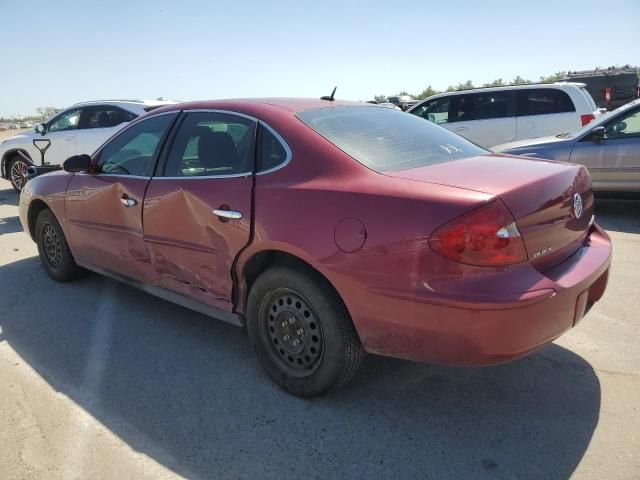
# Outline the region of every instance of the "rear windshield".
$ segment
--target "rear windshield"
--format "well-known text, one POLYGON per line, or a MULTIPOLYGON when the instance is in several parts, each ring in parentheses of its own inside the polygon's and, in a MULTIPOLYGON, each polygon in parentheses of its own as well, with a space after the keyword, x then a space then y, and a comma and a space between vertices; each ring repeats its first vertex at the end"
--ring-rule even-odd
POLYGON ((484 154, 486 151, 465 139, 445 129, 417 116, 383 107, 367 106, 346 106, 344 107, 330 107, 307 110, 297 114, 299 119, 353 158, 367 167, 378 172, 389 172, 410 169, 484 154))

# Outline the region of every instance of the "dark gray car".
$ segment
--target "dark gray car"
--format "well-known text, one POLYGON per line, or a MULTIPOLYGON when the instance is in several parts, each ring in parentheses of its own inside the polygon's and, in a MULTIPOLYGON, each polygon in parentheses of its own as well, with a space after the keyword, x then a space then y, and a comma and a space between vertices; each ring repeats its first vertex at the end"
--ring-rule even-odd
POLYGON ((522 155, 581 164, 587 167, 592 177, 593 189, 597 191, 623 192, 640 192, 640 99, 629 103, 599 118, 579 130, 550 137, 542 137, 499 145, 492 148, 494 152, 522 155))

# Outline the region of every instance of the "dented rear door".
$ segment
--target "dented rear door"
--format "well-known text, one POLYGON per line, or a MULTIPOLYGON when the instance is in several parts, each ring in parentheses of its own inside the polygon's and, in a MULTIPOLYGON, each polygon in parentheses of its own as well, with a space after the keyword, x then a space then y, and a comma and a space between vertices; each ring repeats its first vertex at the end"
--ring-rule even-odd
POLYGON ((233 304, 233 290, 232 267, 237 254, 250 240, 251 227, 255 132, 256 126, 254 119, 228 113, 203 111, 186 113, 167 150, 162 171, 151 180, 145 196, 143 218, 144 239, 151 256, 156 283, 163 287, 224 310, 231 311, 233 304))

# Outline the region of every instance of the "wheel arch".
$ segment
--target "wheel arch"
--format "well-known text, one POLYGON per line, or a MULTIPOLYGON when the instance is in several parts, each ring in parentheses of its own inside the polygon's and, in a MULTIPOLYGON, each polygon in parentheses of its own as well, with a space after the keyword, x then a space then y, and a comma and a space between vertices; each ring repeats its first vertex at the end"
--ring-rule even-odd
POLYGON ((30 236, 34 242, 36 241, 35 234, 35 224, 39 214, 43 211, 47 209, 51 210, 49 206, 43 200, 39 199, 33 199, 29 205, 27 215, 27 219, 29 231, 30 236))
POLYGON ((33 165, 35 165, 32 159, 27 150, 23 148, 13 148, 4 153, 0 164, 1 174, 2 178, 8 179, 9 175, 8 168, 8 163, 10 159, 17 155, 28 161, 33 165))
POLYGON ((333 290, 349 315, 351 317, 347 307, 340 293, 328 277, 310 263, 298 256, 281 250, 273 249, 257 251, 249 257, 242 267, 241 271, 242 275, 238 280, 239 286, 237 300, 237 307, 243 314, 246 313, 246 308, 247 300, 251 287, 260 274, 270 268, 278 266, 284 266, 303 270, 310 274, 333 290))

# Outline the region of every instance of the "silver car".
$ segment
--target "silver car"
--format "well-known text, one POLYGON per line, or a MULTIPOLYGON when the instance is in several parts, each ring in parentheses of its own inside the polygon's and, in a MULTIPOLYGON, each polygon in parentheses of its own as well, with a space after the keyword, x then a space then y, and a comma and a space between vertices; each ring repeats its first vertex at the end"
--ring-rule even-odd
POLYGON ((528 156, 534 156, 538 158, 556 160, 580 164, 587 167, 591 175, 594 191, 619 192, 640 192, 640 98, 598 118, 587 126, 570 133, 565 133, 550 137, 537 138, 499 145, 492 148, 494 152, 528 156))

